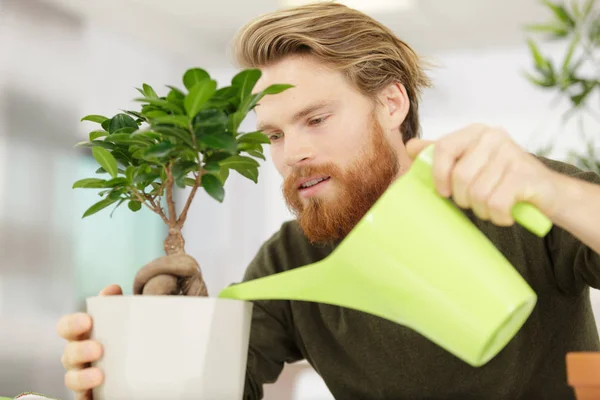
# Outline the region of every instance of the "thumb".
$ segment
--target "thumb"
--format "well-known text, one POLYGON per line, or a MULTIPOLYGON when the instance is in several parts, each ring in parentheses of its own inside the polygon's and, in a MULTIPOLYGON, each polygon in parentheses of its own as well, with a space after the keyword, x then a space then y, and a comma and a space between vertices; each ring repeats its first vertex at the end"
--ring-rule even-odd
POLYGON ((121 287, 115 284, 111 284, 105 288, 100 291, 100 296, 121 295, 123 294, 122 289, 121 287))
POLYGON ((414 139, 412 139, 407 142, 406 147, 407 152, 410 158, 415 159, 421 151, 427 147, 434 142, 430 140, 414 139))

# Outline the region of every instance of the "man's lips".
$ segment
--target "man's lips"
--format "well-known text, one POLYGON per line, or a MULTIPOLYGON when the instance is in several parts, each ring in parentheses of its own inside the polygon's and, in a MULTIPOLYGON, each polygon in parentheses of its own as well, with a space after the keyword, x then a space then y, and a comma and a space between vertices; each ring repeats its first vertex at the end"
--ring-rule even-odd
POLYGON ((322 175, 324 176, 315 176, 298 180, 296 186, 298 190, 301 190, 309 188, 329 179, 330 179, 330 176, 322 175))

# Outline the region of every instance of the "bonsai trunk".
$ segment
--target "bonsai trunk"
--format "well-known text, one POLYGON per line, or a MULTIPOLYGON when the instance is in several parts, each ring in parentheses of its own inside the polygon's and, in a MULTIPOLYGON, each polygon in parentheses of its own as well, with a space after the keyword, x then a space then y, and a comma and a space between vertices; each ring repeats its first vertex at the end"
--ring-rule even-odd
POLYGON ((181 233, 181 229, 170 227, 168 234, 164 242, 164 248, 166 255, 150 262, 139 270, 135 278, 133 291, 135 295, 175 295, 198 296, 208 296, 208 292, 201 273, 199 265, 194 258, 186 254, 184 249, 185 243, 184 239, 181 233))

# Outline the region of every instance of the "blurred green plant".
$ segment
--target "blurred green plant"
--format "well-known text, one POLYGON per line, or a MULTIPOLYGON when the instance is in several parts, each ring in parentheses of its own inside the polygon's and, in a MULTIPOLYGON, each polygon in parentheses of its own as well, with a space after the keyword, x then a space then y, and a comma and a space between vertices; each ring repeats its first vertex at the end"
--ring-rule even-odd
MULTIPOLYGON (((600 122, 600 104, 592 104, 594 90, 600 93, 600 14, 595 0, 572 0, 562 4, 545 0, 541 1, 548 9, 552 16, 547 22, 529 25, 526 30, 533 33, 542 34, 546 40, 569 43, 559 64, 543 54, 538 45, 531 37, 527 39, 534 66, 534 72, 525 72, 525 77, 535 86, 556 92, 559 98, 567 99, 570 106, 561 119, 565 125, 574 114, 583 113, 600 122)), ((581 168, 600 173, 600 152, 596 146, 597 134, 587 138, 586 152, 569 151, 569 161, 581 168)), ((554 145, 550 145, 541 151, 542 155, 549 153, 554 145)), ((580 130, 585 128, 580 124, 580 130)))

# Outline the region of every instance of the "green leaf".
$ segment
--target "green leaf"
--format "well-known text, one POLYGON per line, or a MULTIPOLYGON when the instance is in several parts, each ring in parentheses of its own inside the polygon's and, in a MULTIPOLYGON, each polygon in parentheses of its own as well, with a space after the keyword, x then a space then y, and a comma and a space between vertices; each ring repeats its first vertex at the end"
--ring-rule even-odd
POLYGON ((153 122, 164 124, 171 124, 176 125, 184 129, 189 129, 190 120, 187 116, 179 115, 168 115, 164 116, 161 116, 153 119, 153 122))
POLYGON ((224 189, 222 184, 220 180, 216 176, 209 174, 204 174, 201 180, 202 186, 209 195, 218 201, 222 202, 224 198, 224 189))
POLYGON ((194 187, 196 184, 194 179, 185 177, 187 178, 184 178, 184 184, 187 186, 194 187))
POLYGON ((249 151, 253 150, 258 151, 262 151, 262 144, 258 143, 249 143, 245 142, 247 143, 239 143, 237 147, 237 150, 242 151, 249 151))
POLYGON ((111 142, 116 144, 129 145, 139 145, 145 147, 153 144, 153 141, 138 135, 139 136, 133 136, 129 134, 115 133, 104 139, 108 142, 111 142))
POLYGON ((118 198, 119 201, 115 207, 112 211, 110 215, 111 219, 116 210, 122 203, 128 199, 124 198, 118 198))
POLYGON ((257 161, 249 157, 245 156, 234 155, 227 158, 219 162, 219 166, 225 167, 236 170, 243 169, 247 169, 255 167, 259 167, 261 165, 257 161))
POLYGON ((133 181, 134 184, 147 184, 144 186, 146 186, 160 177, 159 174, 155 173, 150 173, 144 172, 137 175, 136 175, 133 181))
POLYGON ((174 181, 177 186, 182 189, 186 188, 185 187, 185 176, 181 176, 176 178, 174 176, 174 181))
POLYGON ((103 148, 99 147, 93 147, 92 152, 93 156, 96 160, 113 178, 117 177, 118 170, 117 161, 111 153, 107 150, 103 148))
POLYGON ((129 115, 137 118, 143 120, 145 120, 145 118, 143 114, 139 113, 140 112, 125 110, 121 110, 124 112, 129 115))
POLYGON ((240 125, 243 121, 247 115, 241 110, 229 115, 228 127, 228 130, 234 133, 237 133, 237 131, 240 125))
POLYGON ((254 143, 269 144, 270 142, 269 138, 263 133, 259 131, 255 132, 253 132, 241 135, 236 139, 240 143, 254 143))
POLYGON ((211 173, 218 172, 220 171, 222 167, 220 166, 218 162, 215 161, 211 161, 204 164, 203 169, 204 170, 211 173))
POLYGON ((180 115, 184 113, 182 109, 178 106, 166 100, 160 99, 155 99, 145 97, 141 98, 137 98, 133 100, 135 101, 147 103, 154 106, 167 111, 171 111, 175 113, 180 115))
POLYGON ((87 209, 83 215, 82 219, 83 218, 90 216, 98 212, 116 202, 118 200, 108 199, 108 198, 100 201, 96 203, 87 209))
POLYGON ((571 96, 571 100, 574 106, 576 107, 580 106, 598 83, 599 82, 586 81, 583 89, 579 94, 571 96))
POLYGON ((121 163, 125 167, 131 164, 133 164, 133 161, 132 156, 128 150, 123 148, 118 148, 114 150, 113 149, 112 154, 117 161, 121 163))
POLYGON ((128 207, 131 211, 135 212, 139 211, 142 207, 142 204, 138 201, 132 200, 128 202, 128 207))
POLYGON ((122 127, 124 128, 120 128, 115 131, 114 132, 111 136, 117 134, 127 134, 129 135, 134 132, 138 131, 138 129, 133 127, 122 127))
POLYGON ((137 171, 137 168, 133 166, 128 166, 126 169, 125 173, 126 177, 128 183, 133 183, 134 178, 137 171))
POLYGON ((269 95, 278 94, 290 88, 294 88, 294 85, 284 84, 273 84, 262 91, 265 95, 269 95))
POLYGON ((533 24, 526 26, 526 30, 533 32, 550 34, 553 38, 557 38, 555 39, 566 37, 569 33, 569 29, 562 24, 552 23, 547 23, 545 24, 533 24))
POLYGON ((242 103, 251 95, 252 90, 260 78, 262 74, 259 69, 247 69, 240 72, 232 79, 232 86, 238 89, 239 97, 242 103))
POLYGON ((108 118, 104 116, 100 115, 88 115, 84 117, 83 117, 80 122, 87 121, 95 122, 98 123, 102 124, 104 121, 108 120, 108 118))
POLYGON ((258 103, 265 95, 266 94, 262 92, 254 95, 253 95, 249 102, 245 111, 248 112, 254 109, 258 103))
POLYGON ((121 177, 117 177, 107 181, 105 186, 108 187, 114 188, 119 186, 123 186, 127 185, 128 182, 126 178, 121 177))
POLYGON ((225 167, 222 167, 218 176, 220 179, 223 185, 224 185, 226 181, 229 176, 229 169, 225 167))
POLYGON ((143 86, 143 93, 145 96, 146 97, 150 98, 154 98, 158 99, 159 97, 151 86, 144 83, 143 86))
POLYGON ((161 134, 178 139, 189 146, 190 148, 194 149, 194 147, 190 132, 180 128, 176 128, 163 126, 154 126, 153 130, 161 134))
POLYGON ((163 142, 152 146, 145 150, 144 155, 145 157, 156 158, 162 158, 167 156, 175 149, 175 145, 169 142, 163 142))
POLYGON ((575 22, 571 16, 568 13, 564 6, 557 4, 551 2, 547 0, 544 0, 543 3, 547 5, 553 12, 560 22, 567 26, 571 27, 575 26, 575 22))
POLYGON ((253 168, 243 169, 237 169, 235 170, 243 176, 251 180, 256 183, 258 182, 258 168, 254 167, 253 168))
POLYGON ((175 88, 171 89, 166 98, 167 101, 176 105, 181 108, 185 107, 184 106, 184 102, 185 96, 182 92, 175 88))
POLYGON ((182 177, 186 175, 192 171, 197 171, 199 167, 198 166, 197 162, 193 161, 186 161, 178 160, 173 166, 172 171, 173 177, 176 179, 182 177))
POLYGON ((229 151, 234 152, 237 150, 237 143, 234 137, 226 133, 220 134, 202 135, 197 138, 201 143, 205 145, 211 149, 220 149, 229 151))
MULTIPOLYGON (((172 92, 178 95, 178 97, 182 98, 182 100, 185 96, 185 94, 183 91, 176 87, 169 85, 167 85, 165 86, 172 90, 169 92, 172 93, 172 92)), ((167 98, 168 100, 168 95, 167 98)))
POLYGON ((73 147, 83 147, 87 148, 100 147, 111 150, 115 149, 116 147, 114 144, 100 140, 94 140, 90 141, 83 141, 78 143, 73 147))
POLYGON ((210 154, 205 155, 204 160, 207 163, 213 162, 217 162, 217 163, 230 157, 231 155, 230 153, 226 152, 219 151, 215 151, 210 154))
POLYGON ((549 88, 554 86, 554 83, 553 83, 546 78, 540 79, 526 72, 522 72, 526 79, 527 79, 532 83, 537 86, 539 86, 545 88, 549 88))
POLYGON ((92 141, 101 137, 107 136, 108 134, 109 133, 103 130, 96 130, 89 133, 89 137, 90 141, 92 141))
POLYGON ((196 137, 207 134, 219 134, 224 133, 227 129, 228 117, 223 111, 212 108, 210 109, 203 109, 196 115, 193 121, 193 127, 196 137))
POLYGON ((185 87, 190 91, 194 87, 201 81, 210 79, 209 73, 203 69, 199 68, 193 68, 186 71, 183 77, 183 82, 185 87))
POLYGON ((171 115, 162 110, 154 110, 146 112, 146 117, 150 119, 154 119, 164 117, 162 116, 167 116, 171 115))
POLYGON ((548 69, 548 64, 547 62, 540 52, 537 45, 536 44, 533 40, 529 39, 528 38, 527 42, 530 49, 531 53, 534 58, 535 65, 538 70, 542 72, 547 71, 548 69))
POLYGON ((209 79, 200 82, 193 86, 189 93, 185 98, 184 102, 185 108, 187 115, 191 118, 195 117, 197 113, 201 110, 202 106, 209 100, 216 91, 217 83, 215 80, 209 79))
POLYGON ((111 118, 108 128, 108 132, 111 134, 115 133, 118 130, 122 128, 132 128, 136 131, 139 127, 135 120, 128 115, 124 113, 120 113, 111 118))
POLYGON ((117 200, 121 199, 122 194, 123 196, 124 190, 125 189, 117 189, 119 190, 112 191, 107 197, 107 198, 117 200))
POLYGON ((106 180, 95 178, 85 178, 87 179, 83 179, 76 181, 73 185, 72 189, 79 188, 105 188, 106 186, 106 180))
POLYGON ((264 155, 261 151, 253 150, 248 150, 247 153, 252 156, 258 158, 259 158, 266 161, 266 159, 264 155))
POLYGON ((569 74, 569 66, 575 49, 580 39, 579 33, 578 33, 573 36, 573 37, 567 51, 562 67, 562 72, 563 76, 568 76, 569 74))

